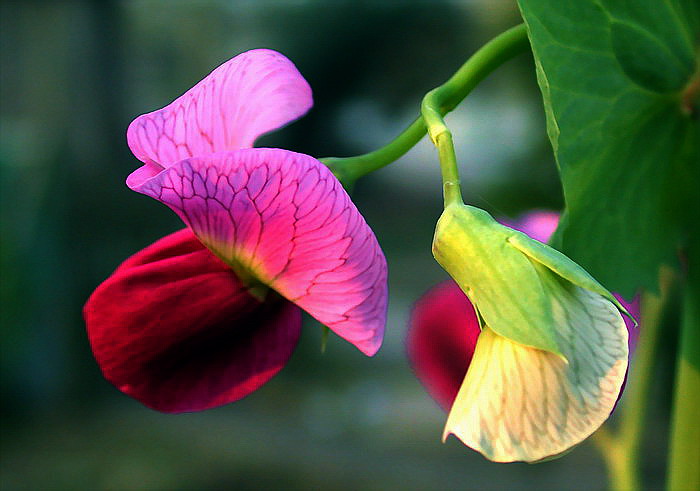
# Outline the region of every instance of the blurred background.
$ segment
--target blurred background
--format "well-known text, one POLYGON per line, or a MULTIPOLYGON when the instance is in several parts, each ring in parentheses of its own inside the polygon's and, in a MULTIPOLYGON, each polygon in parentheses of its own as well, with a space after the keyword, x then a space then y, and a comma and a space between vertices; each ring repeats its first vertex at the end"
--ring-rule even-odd
MULTIPOLYGON (((80 309, 91 292, 124 258, 183 225, 164 205, 126 189, 124 178, 140 164, 126 147, 125 130, 133 117, 166 105, 224 61, 245 50, 266 46, 288 55, 314 88, 315 107, 305 118, 257 142, 322 157, 356 155, 383 146, 417 116, 422 95, 448 78, 481 44, 520 21, 514 0, 412 1, 310 0, 86 1, 4 2, 0 5, 0 156, 2 301, 0 487, 8 489, 603 489, 606 473, 595 449, 587 442, 562 459, 538 465, 490 463, 454 439, 439 443, 446 416, 422 389, 405 358, 404 337, 412 303, 433 284, 448 278, 431 257, 430 244, 442 203, 437 154, 426 139, 398 162, 359 181, 352 195, 386 252, 390 269, 390 305, 386 341, 376 357, 369 359, 341 339, 331 337, 325 356, 320 353, 320 328, 308 318, 300 343, 289 365, 264 388, 235 404, 197 414, 165 415, 148 410, 104 381, 87 342, 80 309)), ((530 56, 522 55, 493 73, 448 119, 457 145, 466 202, 485 208, 497 217, 514 217, 531 208, 561 209, 562 199, 530 56)), ((652 407, 643 475, 649 489, 662 486, 668 409, 659 402, 652 407)), ((670 390, 669 359, 659 367, 653 399, 667 401, 670 390)))

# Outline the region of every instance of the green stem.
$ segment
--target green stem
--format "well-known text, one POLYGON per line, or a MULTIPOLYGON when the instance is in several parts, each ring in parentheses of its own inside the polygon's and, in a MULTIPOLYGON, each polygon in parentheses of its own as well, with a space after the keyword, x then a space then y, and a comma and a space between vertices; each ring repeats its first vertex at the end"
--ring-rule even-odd
POLYGON ((594 436, 594 441, 603 455, 608 472, 610 488, 614 490, 641 490, 639 474, 639 457, 649 401, 649 393, 655 365, 655 356, 660 333, 660 326, 664 307, 670 295, 674 274, 669 270, 664 269, 661 276, 660 295, 647 292, 642 294, 639 337, 628 375, 627 385, 620 409, 620 420, 618 431, 613 432, 608 428, 601 428, 594 436))
POLYGON ((446 125, 440 112, 440 97, 439 88, 427 93, 422 102, 421 111, 431 139, 438 150, 443 182, 444 206, 446 207, 451 204, 456 203, 463 203, 461 194, 459 176, 457 162, 451 133, 446 125))
MULTIPOLYGON (((432 91, 440 103, 436 109, 442 117, 452 110, 488 75, 498 67, 518 54, 526 51, 529 47, 525 26, 521 24, 502 33, 481 48, 445 83, 432 91)), ((358 178, 377 170, 395 161, 417 144, 426 133, 427 129, 422 117, 418 117, 409 127, 387 145, 375 151, 362 155, 344 158, 327 157, 320 160, 347 186, 351 186, 358 178)))
POLYGON ((673 491, 682 489, 695 490, 700 489, 700 427, 698 423, 698 408, 700 408, 700 315, 698 303, 700 296, 700 285, 695 282, 693 276, 689 274, 684 297, 684 304, 678 353, 674 399, 672 413, 669 464, 668 489, 673 491))
POLYGON ((640 485, 636 470, 636 466, 632 463, 632 459, 627 457, 622 441, 606 427, 602 427, 593 435, 592 439, 601 452, 607 467, 609 488, 614 491, 639 491, 640 485))

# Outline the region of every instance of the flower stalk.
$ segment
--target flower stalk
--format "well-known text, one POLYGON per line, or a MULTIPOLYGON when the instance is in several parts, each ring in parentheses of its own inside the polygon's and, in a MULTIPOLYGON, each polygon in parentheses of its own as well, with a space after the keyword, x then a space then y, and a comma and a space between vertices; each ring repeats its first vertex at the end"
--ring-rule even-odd
POLYGON ((660 276, 660 290, 658 294, 646 291, 642 294, 640 318, 641 322, 639 338, 629 374, 629 379, 620 410, 619 428, 614 432, 608 427, 603 427, 593 435, 593 441, 603 456, 608 473, 610 488, 614 490, 629 490, 633 491, 642 489, 639 471, 639 460, 641 447, 648 410, 651 382, 656 365, 656 356, 664 310, 672 294, 675 276, 674 272, 667 268, 662 268, 660 276))
MULTIPOLYGON (((462 65, 452 77, 431 92, 435 101, 439 102, 435 107, 436 112, 442 117, 451 111, 488 75, 508 60, 528 50, 530 46, 524 24, 520 24, 500 34, 483 46, 462 65)), ((397 160, 417 144, 426 133, 427 127, 422 115, 412 122, 405 130, 389 143, 380 149, 361 155, 343 158, 331 157, 320 159, 346 187, 351 186, 356 180, 397 160)))
POLYGON ((443 184, 444 206, 463 203, 460 187, 460 183, 456 156, 451 132, 446 125, 440 112, 440 91, 436 89, 427 93, 422 102, 421 110, 430 138, 438 150, 443 184))
POLYGON ((697 422, 698 410, 700 403, 700 315, 698 303, 700 292, 700 286, 690 273, 685 289, 684 302, 679 343, 676 373, 675 391, 672 411, 669 462, 668 489, 700 489, 700 445, 700 427, 697 422))

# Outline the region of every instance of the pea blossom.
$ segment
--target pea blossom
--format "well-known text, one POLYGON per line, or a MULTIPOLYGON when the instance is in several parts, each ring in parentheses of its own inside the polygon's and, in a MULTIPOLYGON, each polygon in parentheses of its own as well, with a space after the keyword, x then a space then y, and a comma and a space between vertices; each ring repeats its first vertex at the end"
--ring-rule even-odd
POLYGON ((165 412, 197 411, 232 402, 250 394, 274 376, 288 361, 301 333, 301 308, 368 356, 374 355, 382 343, 387 308, 386 261, 374 235, 338 181, 322 163, 310 156, 280 149, 251 148, 257 137, 303 116, 313 104, 310 87, 290 61, 275 51, 260 49, 246 52, 226 62, 165 108, 135 118, 127 132, 128 146, 143 165, 127 178, 128 187, 168 205, 189 227, 159 240, 125 261, 89 298, 84 308, 88 336, 96 359, 106 379, 122 391, 150 407, 165 412))
MULTIPOLYGON (((443 438, 452 434, 491 460, 505 462, 518 460, 532 462, 561 454, 591 434, 610 414, 622 389, 627 368, 628 330, 621 314, 627 310, 576 265, 550 251, 544 244, 495 223, 484 212, 476 213, 477 224, 464 224, 458 210, 456 219, 460 233, 454 234, 450 222, 439 224, 436 233, 436 256, 456 280, 439 284, 418 301, 412 315, 407 343, 409 356, 417 376, 440 405, 449 412, 443 438), (465 248, 480 248, 487 263, 479 266, 486 272, 473 272, 481 259, 465 248), (453 252, 448 247, 457 247, 460 263, 456 266, 450 262, 453 252), (468 225, 476 229, 477 237, 459 235, 468 225), (443 243, 459 238, 458 246, 443 243), (506 292, 496 292, 494 283, 506 292)), ((557 216, 538 213, 529 216, 515 226, 545 242, 556 226, 557 216)))

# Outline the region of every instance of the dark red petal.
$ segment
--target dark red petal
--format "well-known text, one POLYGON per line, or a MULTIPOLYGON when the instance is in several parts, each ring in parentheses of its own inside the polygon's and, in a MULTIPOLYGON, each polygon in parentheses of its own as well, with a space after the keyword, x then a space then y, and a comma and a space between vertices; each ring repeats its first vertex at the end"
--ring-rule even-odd
POLYGON ((454 280, 448 280, 432 288, 417 302, 411 316, 407 340, 408 355, 416 375, 429 393, 444 410, 449 410, 461 385, 472 357, 480 330, 474 308, 454 280))
POLYGON ((118 266, 116 271, 155 262, 159 260, 180 256, 199 251, 201 251, 204 247, 189 228, 185 228, 162 238, 128 258, 118 266))
POLYGON ((122 391, 152 408, 165 412, 180 412, 201 410, 232 402, 248 395, 273 377, 288 361, 300 336, 301 316, 299 308, 270 291, 263 303, 250 295, 229 267, 211 253, 186 229, 163 238, 125 261, 89 298, 84 308, 88 336, 95 356, 106 378, 122 391))

